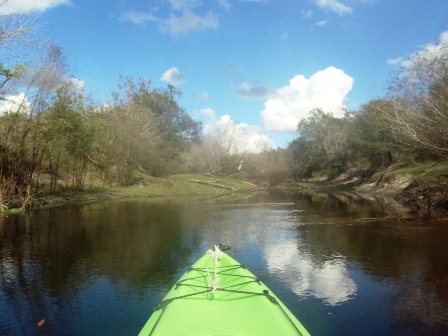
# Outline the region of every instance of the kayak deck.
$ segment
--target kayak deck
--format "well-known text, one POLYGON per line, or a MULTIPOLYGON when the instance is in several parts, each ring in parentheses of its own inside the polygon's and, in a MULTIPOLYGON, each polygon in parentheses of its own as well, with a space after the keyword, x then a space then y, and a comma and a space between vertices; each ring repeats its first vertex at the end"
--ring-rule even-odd
POLYGON ((256 277, 242 265, 227 254, 215 248, 197 261, 179 280, 156 309, 141 331, 139 335, 157 336, 164 335, 283 335, 310 335, 301 324, 279 299, 256 277))

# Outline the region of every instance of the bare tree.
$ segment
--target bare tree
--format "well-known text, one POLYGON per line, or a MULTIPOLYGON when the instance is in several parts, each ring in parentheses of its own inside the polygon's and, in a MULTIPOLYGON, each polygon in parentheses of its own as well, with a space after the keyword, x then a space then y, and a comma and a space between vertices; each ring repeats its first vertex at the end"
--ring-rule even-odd
POLYGON ((398 140, 409 145, 429 152, 436 156, 443 158, 448 158, 448 122, 448 43, 442 43, 435 48, 424 50, 414 55, 401 69, 394 84, 390 89, 393 108, 384 111, 384 117, 398 140))
MULTIPOLYGON (((10 87, 12 79, 20 77, 22 75, 25 68, 23 57, 26 57, 26 49, 36 45, 36 41, 33 39, 32 34, 38 28, 31 16, 23 14, 11 13, 13 14, 0 14, 0 48, 1 53, 0 62, 0 98, 2 100, 10 87)), ((8 0, 0 1, 0 13, 2 8, 7 4, 8 0)))
POLYGON ((61 70, 63 66, 62 55, 59 48, 52 46, 47 51, 43 63, 38 63, 32 71, 28 71, 20 80, 20 87, 24 90, 24 94, 18 95, 22 99, 17 101, 1 116, 0 139, 0 192, 2 196, 2 201, 7 207, 27 206, 41 168, 42 161, 45 153, 48 148, 48 141, 43 135, 42 125, 40 115, 49 107, 56 88, 62 84, 64 76, 61 70))

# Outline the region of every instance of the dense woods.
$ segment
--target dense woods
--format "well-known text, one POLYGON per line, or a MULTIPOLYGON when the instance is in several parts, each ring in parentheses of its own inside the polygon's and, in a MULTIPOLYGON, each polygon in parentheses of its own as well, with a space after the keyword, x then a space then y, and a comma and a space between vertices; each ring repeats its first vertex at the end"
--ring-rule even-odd
POLYGON ((52 193, 64 189, 78 191, 94 185, 129 185, 135 183, 138 171, 155 177, 178 173, 206 173, 223 176, 237 173, 236 169, 241 160, 245 162, 240 177, 265 185, 279 184, 288 179, 305 180, 318 176, 331 179, 343 173, 349 173, 368 176, 377 170, 398 162, 417 160, 440 160, 448 158, 448 46, 440 45, 436 56, 428 58, 424 51, 415 55, 397 73, 387 95, 383 98, 370 101, 355 111, 347 111, 343 118, 336 118, 331 113, 315 107, 297 126, 298 136, 284 149, 262 149, 257 153, 249 153, 243 150, 244 139, 232 131, 203 135, 201 123, 194 120, 178 103, 181 92, 174 87, 156 88, 146 79, 121 78, 109 104, 98 104, 82 90, 76 81, 70 78, 61 49, 57 46, 40 44, 29 37, 34 29, 24 16, 8 15, 0 17, 0 98, 3 107, 0 116, 0 205, 4 208, 28 205, 32 196, 41 192, 52 193), (30 54, 38 55, 30 60, 30 54))

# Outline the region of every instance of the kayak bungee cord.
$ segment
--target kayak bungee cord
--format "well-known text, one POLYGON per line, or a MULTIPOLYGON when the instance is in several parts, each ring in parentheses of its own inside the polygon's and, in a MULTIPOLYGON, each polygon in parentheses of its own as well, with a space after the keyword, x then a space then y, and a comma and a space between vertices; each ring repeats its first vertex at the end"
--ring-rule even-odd
POLYGON ((218 277, 217 277, 219 265, 219 260, 222 256, 222 252, 220 249, 219 245, 215 245, 213 250, 209 249, 208 254, 210 255, 214 258, 213 269, 213 280, 208 269, 208 267, 206 267, 207 276, 207 280, 210 287, 212 287, 211 293, 214 293, 218 288, 218 277))
POLYGON ((265 296, 270 302, 278 307, 284 316, 294 328, 298 335, 302 335, 300 330, 285 310, 280 302, 265 289, 259 292, 253 291, 246 291, 232 288, 238 287, 241 288, 248 284, 253 283, 261 285, 261 281, 255 276, 235 274, 229 273, 240 268, 246 269, 245 265, 239 264, 223 266, 219 267, 219 259, 221 259, 223 253, 220 245, 215 245, 213 251, 211 248, 207 253, 210 257, 214 259, 213 270, 213 277, 208 267, 201 268, 191 267, 186 273, 196 272, 200 275, 179 280, 174 287, 175 290, 182 286, 186 286, 199 291, 196 292, 177 296, 163 300, 155 309, 155 311, 161 311, 155 323, 149 332, 148 336, 152 336, 169 304, 178 299, 188 298, 204 294, 212 294, 216 292, 220 292, 244 294, 250 296, 265 296), (218 286, 218 276, 231 278, 237 278, 245 281, 230 284, 226 286, 224 282, 218 286), (207 284, 201 285, 193 283, 199 279, 205 279, 207 284))

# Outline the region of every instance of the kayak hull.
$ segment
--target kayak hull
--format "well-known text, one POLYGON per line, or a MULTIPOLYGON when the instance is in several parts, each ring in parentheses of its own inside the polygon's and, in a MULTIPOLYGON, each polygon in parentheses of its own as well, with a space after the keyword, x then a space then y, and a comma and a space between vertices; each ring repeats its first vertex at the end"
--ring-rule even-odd
POLYGON ((305 335, 309 335, 305 328, 279 299, 260 281, 247 269, 227 254, 219 251, 219 259, 214 252, 205 254, 183 275, 156 309, 140 332, 139 336, 207 335, 305 335))

